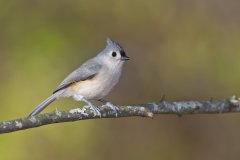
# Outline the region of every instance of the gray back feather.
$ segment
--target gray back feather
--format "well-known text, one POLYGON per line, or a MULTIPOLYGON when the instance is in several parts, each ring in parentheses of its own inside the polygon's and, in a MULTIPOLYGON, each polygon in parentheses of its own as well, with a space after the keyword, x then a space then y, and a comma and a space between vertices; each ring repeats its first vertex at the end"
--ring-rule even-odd
POLYGON ((95 58, 91 58, 93 59, 90 59, 84 63, 77 69, 75 70, 66 77, 60 84, 53 93, 55 93, 61 90, 66 88, 72 84, 76 82, 82 81, 93 78, 94 77, 98 74, 99 71, 102 67, 102 65, 98 63, 97 59, 95 58))

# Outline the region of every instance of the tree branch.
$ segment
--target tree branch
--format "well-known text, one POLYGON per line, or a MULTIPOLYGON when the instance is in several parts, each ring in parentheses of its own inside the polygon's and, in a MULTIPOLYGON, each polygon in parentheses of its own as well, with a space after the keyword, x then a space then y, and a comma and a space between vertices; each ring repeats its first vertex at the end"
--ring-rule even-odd
MULTIPOLYGON (((117 115, 108 107, 104 105, 99 107, 102 115, 101 118, 111 118, 130 117, 138 116, 143 117, 153 117, 153 114, 175 114, 180 116, 186 114, 206 114, 223 113, 227 113, 240 112, 240 100, 233 97, 231 99, 218 101, 216 100, 202 101, 204 102, 196 101, 190 101, 168 102, 163 99, 159 102, 148 103, 146 104, 141 104, 124 106, 120 106, 119 105, 120 109, 117 115)), ((99 116, 94 116, 93 112, 89 108, 89 106, 86 106, 81 109, 79 108, 66 111, 58 111, 57 109, 51 113, 42 114, 30 117, 17 119, 8 121, 0 122, 0 134, 22 130, 41 126, 56 123, 75 121, 81 120, 92 119, 100 118, 99 116)))

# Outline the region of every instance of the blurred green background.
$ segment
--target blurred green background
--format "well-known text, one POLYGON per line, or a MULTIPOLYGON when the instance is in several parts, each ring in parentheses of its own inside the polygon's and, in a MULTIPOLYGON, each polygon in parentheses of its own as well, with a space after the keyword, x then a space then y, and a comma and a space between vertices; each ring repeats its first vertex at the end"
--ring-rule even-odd
MULTIPOLYGON (((65 76, 87 59, 93 56, 105 47, 105 41, 108 36, 117 41, 124 47, 131 60, 126 63, 122 79, 119 84, 107 98, 116 104, 128 104, 158 101, 164 93, 168 100, 193 100, 222 99, 229 98, 233 95, 239 95, 240 91, 240 1, 236 0, 153 0, 113 1, 53 0, 49 1, 43 0, 0 0, 0 121, 8 120, 26 116, 42 101, 48 97, 65 76)), ((134 118, 90 120, 76 122, 51 125, 8 134, 0 135, 0 160, 30 160, 51 159, 62 160, 95 159, 104 160, 111 159, 120 160, 124 159, 141 160, 148 159, 155 160, 159 159, 170 160, 176 159, 181 160, 211 160, 240 159, 240 153, 240 114, 226 114, 224 115, 194 115, 184 116, 180 118, 175 115, 157 115, 154 119, 134 118)), ((52 111, 57 107, 60 111, 84 105, 76 102, 71 99, 63 99, 53 103, 44 112, 52 111)))

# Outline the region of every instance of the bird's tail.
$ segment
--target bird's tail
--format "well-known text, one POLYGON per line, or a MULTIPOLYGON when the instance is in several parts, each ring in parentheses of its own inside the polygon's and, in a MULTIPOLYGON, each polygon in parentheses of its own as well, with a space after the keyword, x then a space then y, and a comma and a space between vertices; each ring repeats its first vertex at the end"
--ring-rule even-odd
POLYGON ((42 111, 44 109, 55 100, 57 99, 58 94, 56 93, 54 94, 53 94, 40 104, 29 114, 29 117, 32 116, 36 115, 42 111))

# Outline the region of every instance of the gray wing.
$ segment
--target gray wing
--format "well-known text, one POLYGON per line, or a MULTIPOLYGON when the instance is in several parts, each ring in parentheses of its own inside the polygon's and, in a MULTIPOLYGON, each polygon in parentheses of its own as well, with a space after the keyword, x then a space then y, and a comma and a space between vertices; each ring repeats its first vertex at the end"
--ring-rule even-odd
POLYGON ((61 90, 66 88, 72 84, 76 82, 82 81, 90 79, 94 77, 98 74, 100 69, 101 69, 102 65, 98 63, 95 59, 90 59, 83 64, 77 69, 75 70, 66 77, 60 84, 53 93, 55 93, 61 90))

